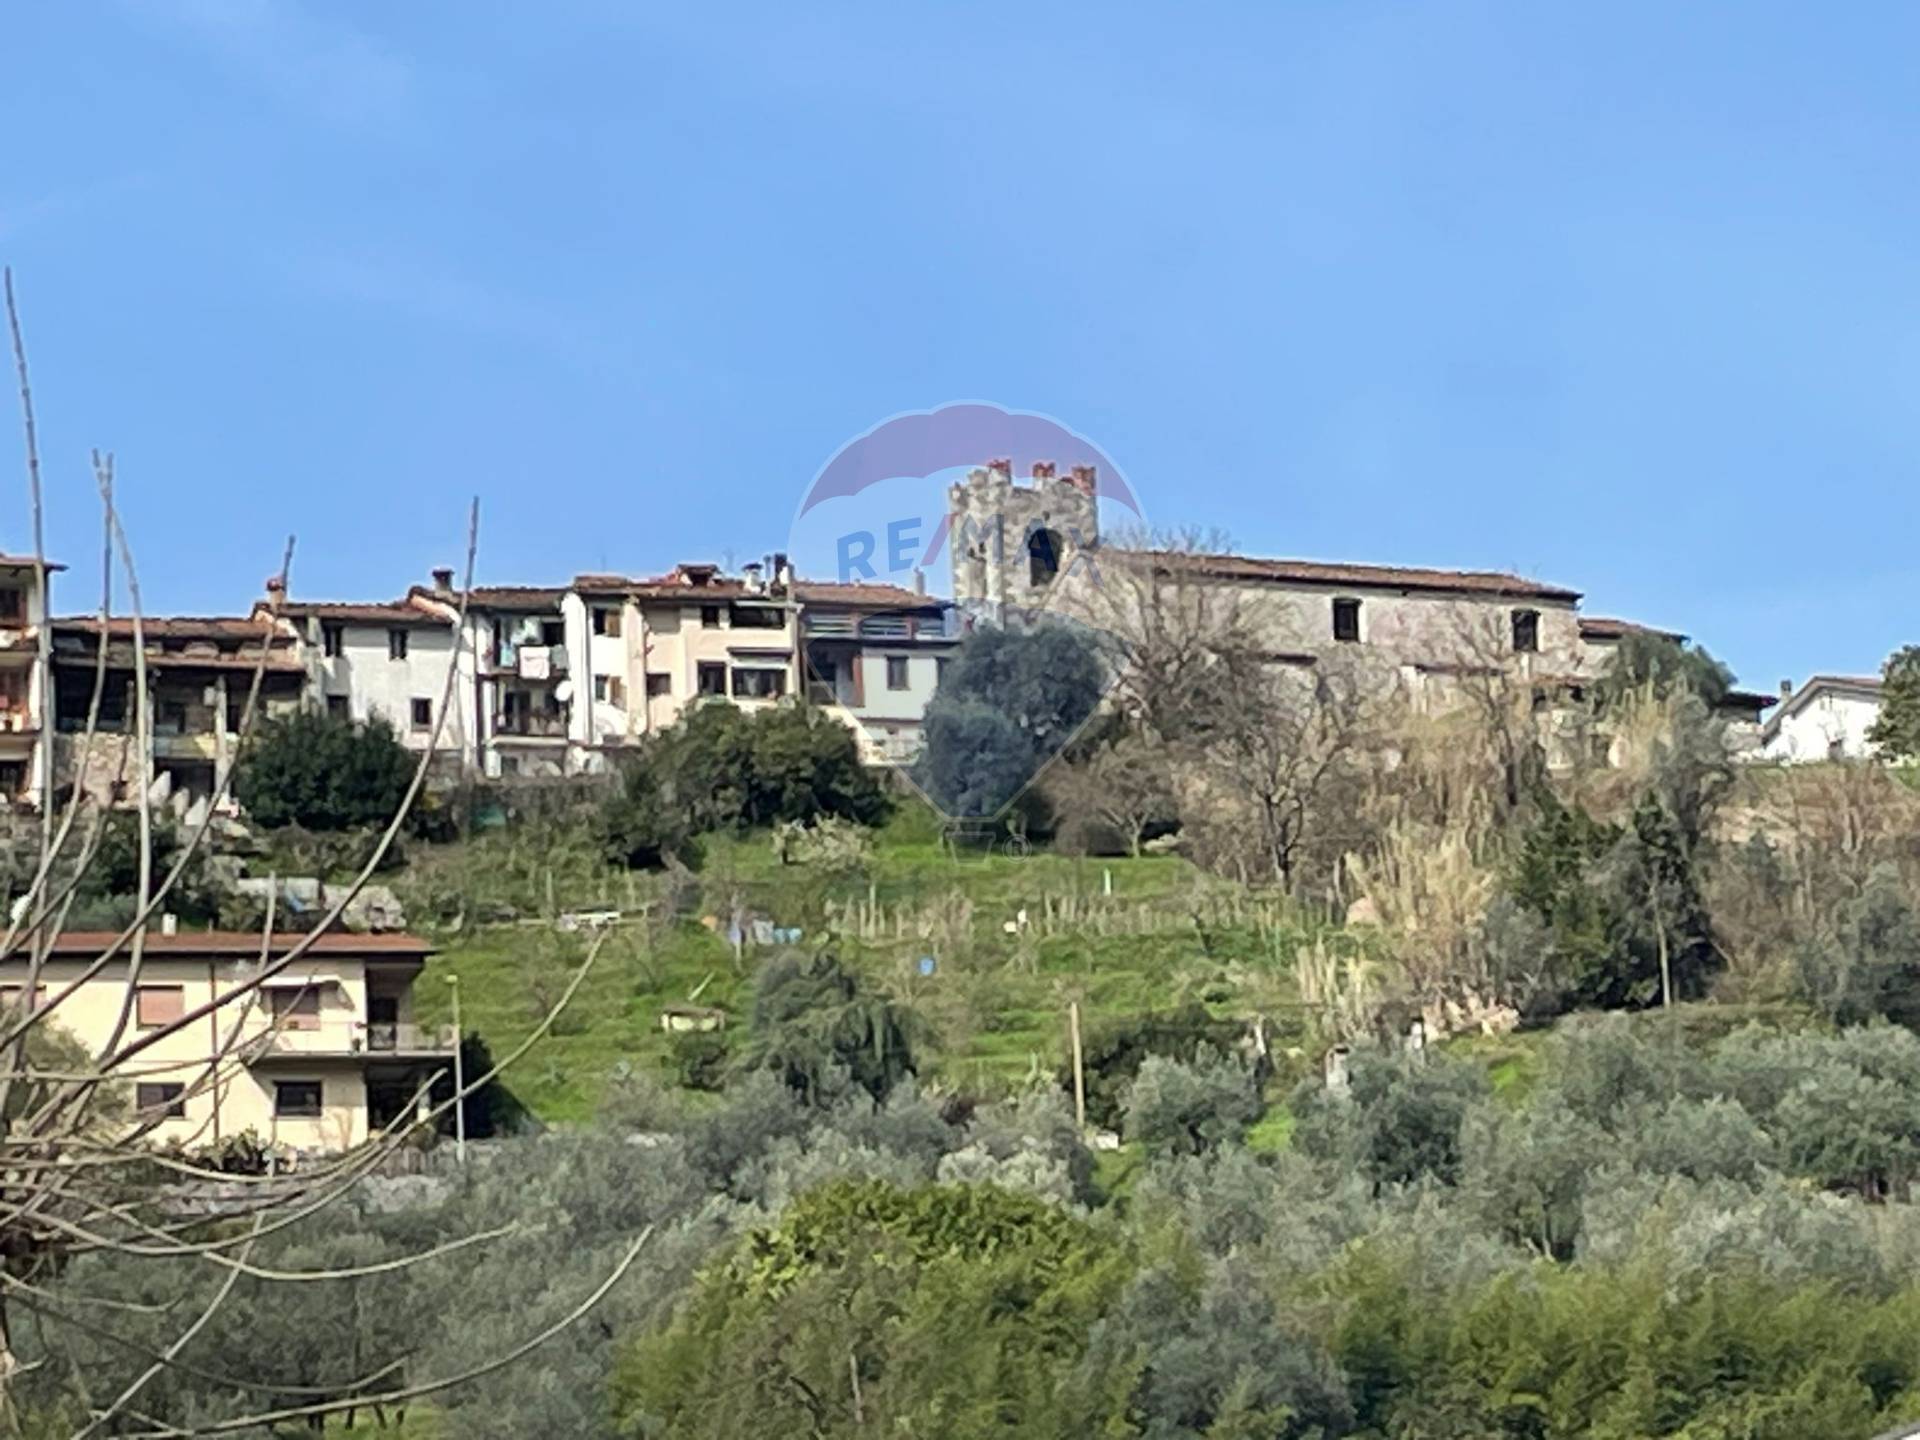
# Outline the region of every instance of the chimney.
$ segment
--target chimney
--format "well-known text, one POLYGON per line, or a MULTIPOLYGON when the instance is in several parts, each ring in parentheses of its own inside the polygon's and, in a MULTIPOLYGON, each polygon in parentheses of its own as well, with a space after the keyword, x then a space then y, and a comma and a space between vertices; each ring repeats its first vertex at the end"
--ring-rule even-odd
POLYGON ((1782 679, 1779 683, 1779 694, 1782 701, 1790 699, 1795 689, 1793 681, 1789 679, 1782 679))
POLYGON ((434 591, 438 594, 447 595, 452 593, 454 570, 450 567, 436 567, 431 572, 434 591))
POLYGON ((742 566, 744 586, 749 593, 757 594, 761 592, 762 586, 762 571, 763 567, 761 562, 748 562, 742 566))
POLYGON ((926 582, 924 570, 916 567, 913 572, 913 588, 915 594, 924 596, 926 592, 926 582))
POLYGON ((276 575, 267 579, 265 583, 266 598, 269 604, 277 604, 285 600, 285 582, 280 576, 276 575))
POLYGON ((783 552, 773 552, 770 579, 775 585, 783 587, 791 583, 792 575, 788 554, 783 552))
POLYGON ((1038 482, 1045 480, 1049 481, 1055 479, 1057 475, 1057 466, 1055 462, 1035 460, 1031 468, 1031 477, 1033 481, 1038 482))
POLYGON ((1088 497, 1094 497, 1096 490, 1096 468, 1092 465, 1073 465, 1070 471, 1070 483, 1088 497))
POLYGON ((1010 482, 1012 475, 1012 462, 1010 458, 996 458, 988 460, 986 468, 995 478, 1010 482))

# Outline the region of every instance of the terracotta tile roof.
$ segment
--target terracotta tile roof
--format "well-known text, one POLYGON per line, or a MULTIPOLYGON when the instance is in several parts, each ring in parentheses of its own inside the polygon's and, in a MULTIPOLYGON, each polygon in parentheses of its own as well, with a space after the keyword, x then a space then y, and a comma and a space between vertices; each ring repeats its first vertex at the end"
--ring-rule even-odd
POLYGON ((1683 633, 1665 630, 1622 619, 1609 617, 1583 616, 1578 621, 1580 638, 1604 641, 1621 639, 1631 634, 1648 634, 1683 642, 1687 637, 1683 633))
MULTIPOLYGON (((142 617, 141 630, 147 640, 183 639, 259 641, 269 630, 265 612, 258 612, 254 617, 218 616, 214 617, 170 616, 142 617)), ((56 617, 53 623, 56 633, 62 632, 98 635, 102 627, 98 616, 56 617)), ((106 632, 110 639, 130 641, 135 631, 133 617, 113 616, 106 621, 106 632)))
POLYGON ((1501 572, 1450 570, 1340 562, 1326 562, 1167 551, 1141 551, 1170 570, 1186 570, 1211 578, 1282 584, 1300 584, 1405 590, 1416 589, 1572 602, 1581 598, 1577 591, 1501 572))
MULTIPOLYGON (((385 602, 306 602, 284 601, 280 607, 280 614, 287 619, 311 619, 392 626, 402 625, 445 626, 447 619, 405 601, 385 602)), ((265 613, 267 606, 262 602, 255 614, 265 613)))
POLYGON ((705 599, 722 600, 754 597, 741 579, 717 577, 700 583, 671 576, 631 577, 608 574, 583 574, 575 577, 572 588, 582 594, 630 596, 639 599, 678 600, 696 604, 705 599))
MULTIPOLYGON (((475 585, 471 593, 472 608, 488 608, 514 610, 537 610, 556 609, 569 590, 564 586, 475 585)), ((456 612, 460 601, 460 591, 442 592, 426 586, 416 585, 410 589, 407 600, 414 605, 440 607, 450 614, 456 612)))
MULTIPOLYGON (((319 936, 305 953, 336 956, 418 957, 423 959, 437 950, 430 941, 408 933, 352 933, 335 931, 319 936)), ((148 934, 144 945, 148 954, 257 957, 261 950, 261 935, 250 931, 182 932, 171 936, 159 934, 156 929, 148 934)), ((95 956, 115 939, 116 932, 75 932, 63 932, 53 943, 50 953, 58 957, 95 956)), ((270 953, 280 956, 306 936, 292 934, 276 935, 270 953)), ((10 958, 17 963, 25 961, 25 950, 10 958)))
POLYGON ((883 583, 796 580, 794 589, 802 603, 897 609, 931 608, 943 605, 944 600, 900 586, 883 583))

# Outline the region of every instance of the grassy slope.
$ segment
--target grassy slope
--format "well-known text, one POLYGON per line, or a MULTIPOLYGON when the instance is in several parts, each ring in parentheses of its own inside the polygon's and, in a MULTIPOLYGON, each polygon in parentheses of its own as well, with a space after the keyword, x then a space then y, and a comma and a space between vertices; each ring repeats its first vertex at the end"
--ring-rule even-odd
MULTIPOLYGON (((881 834, 866 874, 831 876, 805 865, 781 866, 763 835, 715 841, 678 922, 626 923, 614 930, 584 987, 558 1029, 511 1072, 510 1087, 534 1114, 553 1123, 584 1120, 625 1072, 672 1072, 672 1043, 658 1026, 660 1006, 693 998, 743 1016, 756 952, 740 959, 705 919, 721 923, 735 907, 808 931, 808 944, 832 930, 835 951, 917 1006, 933 1025, 931 1076, 952 1085, 993 1092, 1058 1066, 1064 1053, 1066 1004, 1079 999, 1087 1023, 1198 999, 1221 1014, 1291 1013, 1290 960, 1300 932, 1278 909, 1203 877, 1175 857, 1116 860, 946 852, 923 813, 908 810, 881 834), (1017 936, 1003 929, 1024 907, 1031 924, 1017 936), (920 976, 918 961, 931 954, 938 964, 933 977, 920 976)), ((500 1056, 527 1035, 585 953, 585 941, 525 920, 440 934, 444 949, 416 990, 425 1017, 445 1017, 448 990, 438 977, 459 974, 464 1022, 500 1056)), ((516 904, 543 905, 550 869, 556 905, 662 901, 661 879, 597 872, 569 850, 551 865, 496 836, 455 854, 416 855, 414 866, 443 880, 450 868, 492 870, 516 904)))

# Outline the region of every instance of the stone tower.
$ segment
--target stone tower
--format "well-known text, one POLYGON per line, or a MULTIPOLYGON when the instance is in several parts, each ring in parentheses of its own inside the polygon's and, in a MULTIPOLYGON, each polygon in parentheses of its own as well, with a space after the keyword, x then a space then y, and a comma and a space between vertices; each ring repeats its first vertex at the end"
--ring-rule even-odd
POLYGON ((1065 477, 1058 476, 1054 462, 1035 461, 1028 481, 1015 483, 1011 460, 999 459, 971 471, 965 480, 950 487, 950 552, 954 600, 966 611, 1001 623, 1012 612, 1057 608, 1078 571, 1090 568, 1084 554, 1099 544, 1095 468, 1090 465, 1073 465, 1065 477))

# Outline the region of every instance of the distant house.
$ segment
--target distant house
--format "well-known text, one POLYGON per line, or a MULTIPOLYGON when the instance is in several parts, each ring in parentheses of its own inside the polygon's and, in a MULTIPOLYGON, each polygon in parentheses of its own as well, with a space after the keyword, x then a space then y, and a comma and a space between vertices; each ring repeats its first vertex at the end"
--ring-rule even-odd
POLYGON ((1764 758, 1792 763, 1827 760, 1872 758, 1874 750, 1866 735, 1880 714, 1883 681, 1878 677, 1815 675, 1796 690, 1790 682, 1782 682, 1780 706, 1764 726, 1762 742, 1764 758))
POLYGON ((958 619, 948 602, 902 586, 796 580, 781 555, 767 565, 745 565, 742 576, 725 576, 712 564, 682 564, 666 575, 644 578, 592 574, 576 577, 563 605, 568 650, 589 693, 573 713, 573 742, 588 769, 603 755, 673 724, 689 705, 719 699, 753 710, 798 694, 850 726, 868 763, 901 764, 918 752, 921 717, 938 681, 940 661, 960 643, 958 619))

